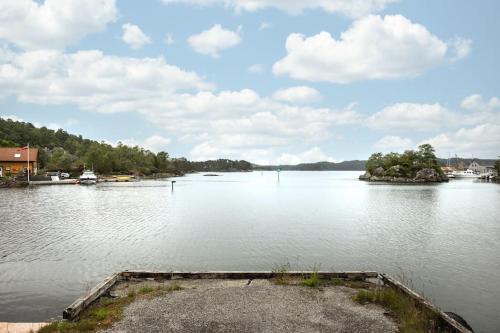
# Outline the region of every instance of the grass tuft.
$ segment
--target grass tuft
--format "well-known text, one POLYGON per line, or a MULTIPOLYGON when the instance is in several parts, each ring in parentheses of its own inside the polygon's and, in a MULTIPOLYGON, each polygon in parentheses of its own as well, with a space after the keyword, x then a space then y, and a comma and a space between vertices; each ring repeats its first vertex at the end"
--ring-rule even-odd
POLYGON ((418 307, 414 300, 413 300, 404 294, 391 288, 379 288, 371 290, 359 290, 357 294, 353 296, 353 300, 361 304, 373 303, 378 304, 390 310, 399 323, 399 329, 401 333, 424 332, 437 332, 439 316, 434 312, 426 308, 418 307))
POLYGON ((126 306, 133 302, 138 295, 142 297, 155 297, 166 293, 185 289, 177 283, 173 283, 166 287, 161 286, 156 288, 149 286, 144 286, 136 291, 134 290, 129 291, 126 297, 117 298, 103 297, 83 313, 78 321, 74 322, 66 321, 57 321, 45 326, 38 330, 38 333, 68 333, 95 332, 110 327, 114 322, 118 321, 122 318, 123 312, 126 306))
POLYGON ((289 285, 291 282, 291 278, 289 273, 290 271, 290 265, 291 264, 287 263, 286 264, 275 266, 276 267, 272 270, 273 276, 274 276, 272 280, 275 284, 280 285, 289 285))
POLYGON ((316 266, 313 268, 313 272, 307 277, 304 276, 303 279, 302 283, 304 286, 311 287, 315 288, 319 286, 320 281, 318 273, 319 269, 319 266, 316 266))
POLYGON ((137 293, 141 295, 148 294, 154 291, 155 289, 153 287, 149 286, 144 286, 140 288, 137 291, 137 293))

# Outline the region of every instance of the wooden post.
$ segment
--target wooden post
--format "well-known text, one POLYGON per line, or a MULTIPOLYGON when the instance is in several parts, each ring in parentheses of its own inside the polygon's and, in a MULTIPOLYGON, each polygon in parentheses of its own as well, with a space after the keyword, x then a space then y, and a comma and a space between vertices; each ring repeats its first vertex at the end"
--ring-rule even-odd
POLYGON ((171 190, 173 193, 174 189, 174 183, 176 183, 176 181, 172 180, 171 183, 171 190))

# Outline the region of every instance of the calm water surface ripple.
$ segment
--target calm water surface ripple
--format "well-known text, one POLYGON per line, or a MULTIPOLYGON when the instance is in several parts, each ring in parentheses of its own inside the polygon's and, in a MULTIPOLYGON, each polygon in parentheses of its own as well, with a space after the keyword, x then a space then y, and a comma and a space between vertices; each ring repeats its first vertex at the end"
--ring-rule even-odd
POLYGON ((463 315, 478 332, 500 332, 500 185, 463 180, 437 185, 401 185, 373 184, 357 181, 358 172, 282 172, 278 184, 276 172, 250 173, 225 173, 218 177, 204 177, 201 173, 178 178, 172 193, 169 181, 145 181, 138 183, 104 184, 89 187, 74 185, 0 190, 0 321, 39 321, 61 314, 63 309, 92 286, 114 272, 127 269, 162 270, 270 270, 278 264, 289 263, 293 269, 308 269, 319 264, 323 270, 376 270, 402 277, 444 309, 463 315))

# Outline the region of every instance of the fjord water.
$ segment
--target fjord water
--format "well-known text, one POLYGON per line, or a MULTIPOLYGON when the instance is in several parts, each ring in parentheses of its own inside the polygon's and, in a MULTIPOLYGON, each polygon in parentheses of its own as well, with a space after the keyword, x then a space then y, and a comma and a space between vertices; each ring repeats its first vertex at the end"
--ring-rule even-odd
POLYGON ((117 271, 129 269, 158 270, 270 270, 277 265, 290 263, 292 269, 309 269, 318 264, 322 270, 376 270, 400 277, 444 309, 460 314, 479 332, 491 332, 500 330, 500 203, 500 185, 469 180, 458 180, 436 185, 404 185, 374 184, 358 181, 359 172, 281 172, 279 184, 276 172, 255 172, 251 173, 221 173, 219 177, 206 177, 199 173, 177 178, 173 193, 169 181, 144 181, 137 183, 103 184, 88 187, 75 185, 0 190, 0 321, 38 321, 59 315, 65 307, 99 281, 117 271))

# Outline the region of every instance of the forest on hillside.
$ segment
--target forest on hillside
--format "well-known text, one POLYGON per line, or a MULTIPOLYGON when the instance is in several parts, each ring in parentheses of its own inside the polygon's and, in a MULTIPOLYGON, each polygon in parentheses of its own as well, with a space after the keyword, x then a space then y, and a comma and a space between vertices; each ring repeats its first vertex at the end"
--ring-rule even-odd
POLYGON ((205 171, 248 171, 252 169, 251 164, 245 161, 236 161, 224 159, 200 162, 188 160, 184 158, 171 158, 167 152, 161 152, 155 153, 138 146, 132 147, 119 143, 115 146, 102 142, 86 139, 79 135, 70 134, 61 129, 56 131, 43 127, 39 128, 30 123, 14 121, 0 118, 0 147, 19 147, 24 146, 28 143, 33 147, 39 148, 40 168, 45 171, 67 171, 75 174, 81 172, 85 165, 88 169, 93 166, 95 171, 102 174, 135 174, 148 175, 160 173, 181 174, 188 172, 205 171))

